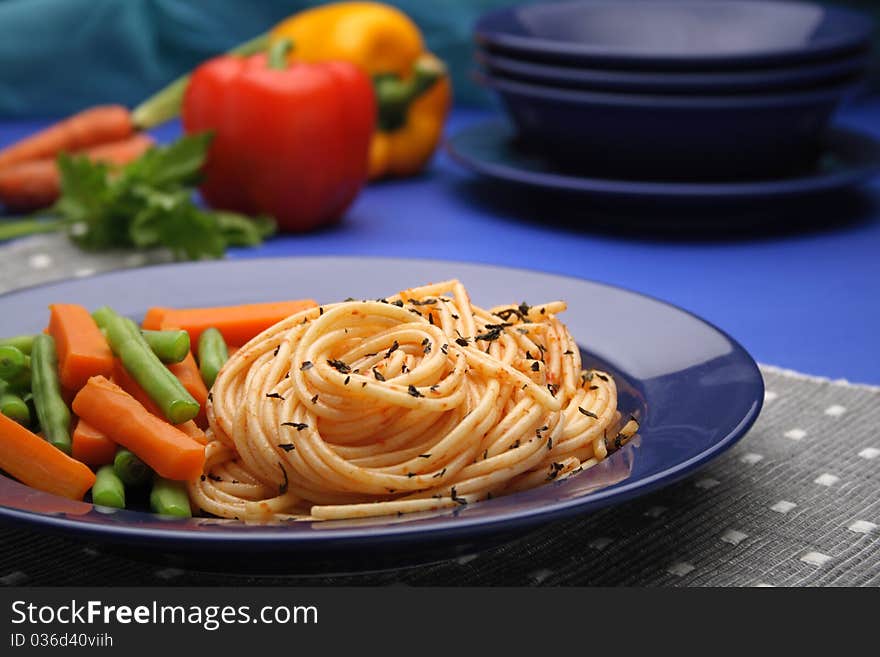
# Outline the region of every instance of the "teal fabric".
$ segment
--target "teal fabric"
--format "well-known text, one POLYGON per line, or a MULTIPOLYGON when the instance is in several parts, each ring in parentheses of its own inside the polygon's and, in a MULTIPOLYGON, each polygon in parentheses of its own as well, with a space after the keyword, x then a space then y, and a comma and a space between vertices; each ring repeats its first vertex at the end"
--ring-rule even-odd
MULTIPOLYGON (((264 31, 269 26, 300 9, 322 3, 308 0, 0 0, 0 118, 61 115, 99 102, 121 102, 132 107, 155 90, 204 59, 264 31)), ((457 101, 461 104, 486 104, 487 98, 471 80, 472 58, 471 31, 477 16, 494 7, 515 4, 510 0, 399 0, 389 3, 399 6, 420 24, 430 48, 448 63, 453 73, 457 101)), ((880 16, 880 3, 876 0, 840 0, 842 4, 870 9, 880 16)))
MULTIPOLYGON (((299 0, 0 0, 0 118, 60 115, 100 102, 118 102, 133 106, 172 79, 207 58, 253 36, 300 9, 322 3, 299 0)), ((504 0, 407 0, 392 2, 414 17, 424 32, 429 46, 452 66, 458 100, 470 105, 486 101, 469 77, 471 28, 478 15, 491 8, 509 3, 504 0)))

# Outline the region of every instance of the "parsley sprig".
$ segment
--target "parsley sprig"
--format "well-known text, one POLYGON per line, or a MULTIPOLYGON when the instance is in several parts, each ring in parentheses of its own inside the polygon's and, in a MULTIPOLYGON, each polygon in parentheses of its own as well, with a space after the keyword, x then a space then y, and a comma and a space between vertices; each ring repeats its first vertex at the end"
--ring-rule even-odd
POLYGON ((138 159, 117 170, 82 156, 61 154, 58 159, 61 182, 61 196, 54 205, 41 211, 32 219, 0 224, 0 240, 36 233, 66 230, 74 242, 84 249, 96 251, 117 248, 147 249, 165 246, 178 259, 220 258, 229 246, 256 246, 275 231, 275 222, 267 216, 251 217, 232 212, 206 210, 193 203, 193 191, 198 182, 211 139, 210 132, 183 137, 168 145, 151 148, 138 159))

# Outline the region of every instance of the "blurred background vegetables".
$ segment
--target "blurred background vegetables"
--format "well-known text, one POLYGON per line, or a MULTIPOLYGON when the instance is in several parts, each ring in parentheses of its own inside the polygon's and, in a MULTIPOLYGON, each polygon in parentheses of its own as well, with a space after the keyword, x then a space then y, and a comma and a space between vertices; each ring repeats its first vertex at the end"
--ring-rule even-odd
POLYGON ((324 62, 338 60, 352 62, 374 79, 378 108, 378 124, 371 144, 369 174, 371 179, 389 176, 406 176, 418 173, 434 152, 441 136, 444 122, 451 105, 452 86, 444 64, 427 51, 419 28, 405 13, 389 5, 371 2, 342 2, 328 4, 295 14, 272 29, 269 40, 273 43, 288 37, 295 45, 288 55, 291 62, 324 62))
POLYGON ((115 172, 105 163, 91 161, 87 156, 61 154, 58 161, 61 196, 52 206, 41 213, 45 218, 0 222, 0 240, 33 233, 66 230, 77 244, 88 249, 167 247, 178 257, 193 259, 222 256, 228 246, 245 246, 257 244, 274 230, 274 223, 267 217, 250 218, 237 213, 205 211, 193 202, 192 191, 199 178, 211 138, 207 133, 185 137, 169 145, 153 148, 115 172))
POLYGON ((436 150, 451 103, 452 85, 444 63, 427 50, 419 27, 402 10, 377 2, 336 2, 298 13, 232 47, 228 56, 217 57, 177 77, 131 111, 121 104, 92 106, 0 150, 0 199, 9 211, 45 210, 39 214, 52 219, 31 219, 0 224, 0 240, 36 233, 67 229, 78 245, 89 249, 166 247, 178 258, 220 257, 228 246, 256 245, 271 232, 273 223, 261 216, 250 222, 244 215, 269 215, 283 231, 302 232, 339 220, 367 179, 415 175, 421 171, 436 150), (153 148, 153 139, 142 132, 180 115, 189 134, 201 133, 201 140, 183 140, 168 148, 153 148), (228 212, 211 213, 200 210, 190 197, 197 180, 206 204, 228 212))
POLYGON ((375 101, 370 79, 357 67, 345 61, 288 64, 287 54, 293 45, 290 40, 278 40, 270 46, 269 52, 248 57, 225 56, 212 59, 196 69, 187 87, 182 108, 183 126, 188 133, 209 133, 215 135, 204 169, 204 180, 200 187, 203 197, 213 207, 251 214, 260 213, 273 216, 282 230, 304 231, 338 220, 366 181, 368 150, 376 118, 375 101))

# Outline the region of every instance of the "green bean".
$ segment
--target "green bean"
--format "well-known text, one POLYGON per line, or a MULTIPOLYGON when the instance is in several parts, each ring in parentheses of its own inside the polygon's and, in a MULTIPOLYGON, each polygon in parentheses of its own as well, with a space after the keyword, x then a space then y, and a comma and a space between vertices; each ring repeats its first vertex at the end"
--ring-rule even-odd
POLYGON ((32 347, 34 335, 21 335, 7 338, 0 338, 0 346, 12 346, 18 349, 23 353, 27 355, 30 355, 32 347))
POLYGON ((220 370, 228 359, 228 349, 223 337, 218 329, 212 327, 203 331, 199 339, 198 348, 199 369, 203 380, 208 388, 212 387, 220 370))
POLYGON ((41 334, 35 337, 32 352, 32 389, 37 414, 45 439, 51 444, 69 454, 71 449, 71 442, 69 427, 71 419, 69 410, 62 397, 58 373, 58 362, 54 338, 48 335, 41 334))
POLYGON ((19 397, 11 393, 0 395, 0 413, 26 427, 29 427, 31 419, 29 407, 26 402, 19 397))
POLYGON ((31 418, 30 410, 25 400, 10 391, 10 384, 4 380, 0 380, 0 413, 25 426, 30 426, 31 418))
POLYGON ((150 496, 150 505, 153 512, 158 514, 182 517, 192 517, 189 497, 185 483, 166 479, 157 476, 154 481, 150 496))
POLYGON ((9 345, 4 345, 0 347, 0 379, 10 381, 21 375, 23 371, 30 367, 30 358, 15 346, 9 345))
POLYGON ((119 358, 125 369, 138 383, 155 403, 159 406, 167 420, 174 424, 179 424, 192 419, 199 413, 200 406, 180 382, 162 363, 150 348, 146 340, 133 322, 119 315, 109 307, 102 307, 93 313, 93 317, 100 328, 104 330, 113 353, 119 358))
POLYGON ((152 469, 147 465, 138 457, 130 451, 121 447, 117 452, 114 458, 113 467, 116 474, 126 486, 136 487, 147 483, 152 475, 152 469))
POLYGON ((143 330, 141 333, 151 349, 163 363, 177 363, 182 361, 186 357, 190 350, 190 339, 188 331, 178 330, 167 330, 163 331, 143 330))
POLYGON ((16 376, 8 380, 10 392, 13 392, 20 395, 24 395, 30 393, 32 386, 32 370, 30 365, 25 369, 24 369, 16 376))
POLYGON ((97 470, 95 482, 92 488, 92 500, 94 504, 109 507, 124 509, 126 504, 124 484, 114 471, 114 467, 110 465, 105 465, 97 470))

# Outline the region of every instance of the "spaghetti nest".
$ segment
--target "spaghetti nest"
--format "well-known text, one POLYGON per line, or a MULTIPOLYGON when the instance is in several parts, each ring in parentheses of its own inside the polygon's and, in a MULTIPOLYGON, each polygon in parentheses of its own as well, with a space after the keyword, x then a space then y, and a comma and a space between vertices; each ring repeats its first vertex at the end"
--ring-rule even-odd
POLYGON ((457 280, 403 291, 395 296, 374 301, 350 301, 304 310, 271 327, 230 357, 213 386, 208 411, 210 428, 204 477, 190 484, 191 497, 202 510, 218 516, 256 522, 289 519, 340 519, 404 513, 461 505, 545 484, 591 467, 633 435, 638 426, 633 419, 618 431, 617 389, 611 376, 599 371, 582 371, 579 348, 556 315, 567 307, 561 301, 530 307, 525 304, 485 310, 471 304, 467 291, 457 280))

